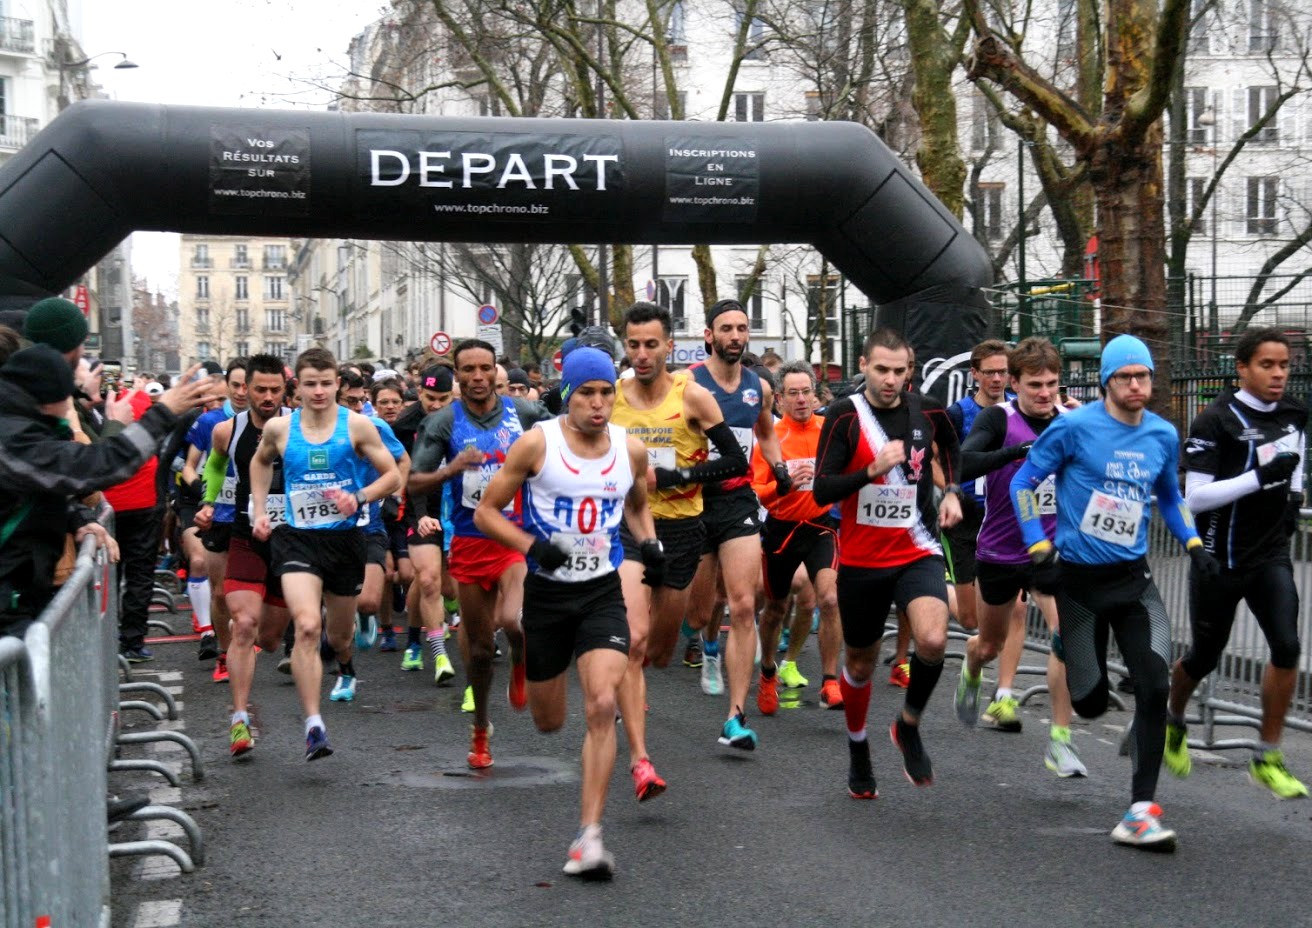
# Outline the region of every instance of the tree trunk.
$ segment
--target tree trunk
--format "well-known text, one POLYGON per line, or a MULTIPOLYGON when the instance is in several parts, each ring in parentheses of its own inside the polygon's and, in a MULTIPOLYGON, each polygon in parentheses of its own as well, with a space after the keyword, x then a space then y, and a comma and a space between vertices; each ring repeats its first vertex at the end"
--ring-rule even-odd
POLYGON ((707 309, 719 299, 717 290, 718 286, 717 275, 709 246, 704 244, 692 246, 691 253, 696 267, 699 290, 702 296, 703 309, 707 309))
POLYGON ((907 22, 907 37, 915 79, 912 102, 919 119, 921 138, 916 154, 916 160, 924 185, 960 220, 963 214, 964 187, 967 171, 959 149, 956 100, 952 81, 959 58, 958 50, 952 47, 939 22, 939 4, 928 0, 902 0, 907 22))

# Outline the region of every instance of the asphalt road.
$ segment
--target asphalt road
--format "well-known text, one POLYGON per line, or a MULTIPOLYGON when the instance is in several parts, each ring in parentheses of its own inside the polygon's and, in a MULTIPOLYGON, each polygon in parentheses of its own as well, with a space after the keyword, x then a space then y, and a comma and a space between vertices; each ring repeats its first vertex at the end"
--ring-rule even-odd
MULTIPOLYGON (((774 718, 748 717, 762 739, 756 753, 734 752, 715 743, 726 701, 701 694, 695 671, 679 666, 650 673, 649 745, 669 792, 645 805, 634 801, 623 740, 605 821, 605 839, 619 866, 612 884, 578 884, 559 871, 577 826, 579 749, 584 729, 576 687, 564 731, 544 736, 505 703, 506 662, 497 663, 493 771, 473 777, 465 766, 469 718, 459 711, 460 687, 435 688, 430 673, 402 673, 399 654, 364 653, 356 658, 360 684, 355 704, 328 703, 326 674, 324 712, 336 754, 307 765, 294 689, 271 655, 260 655, 254 696, 259 739, 249 762, 227 758, 227 686, 213 684, 190 643, 161 644, 143 674, 180 671, 184 726, 202 749, 207 775, 199 784, 185 776, 180 803, 204 828, 208 860, 192 875, 182 875, 172 863, 112 862, 114 926, 145 925, 161 901, 180 901, 179 923, 197 928, 249 925, 640 926, 808 925, 1033 926, 1312 926, 1306 862, 1312 858, 1312 802, 1277 802, 1247 782, 1244 752, 1196 756, 1193 776, 1180 782, 1164 772, 1158 797, 1181 840, 1176 855, 1147 854, 1112 845, 1108 833, 1128 805, 1129 759, 1117 756, 1116 741, 1125 712, 1076 725, 1074 740, 1092 775, 1086 780, 1059 780, 1042 766, 1047 711, 1041 697, 1024 708, 1024 732, 967 731, 952 716, 951 695, 958 664, 951 658, 922 729, 937 775, 933 787, 917 789, 905 780, 886 732, 903 693, 877 682, 869 719, 881 799, 862 803, 847 798, 843 716, 818 706, 819 662, 811 642, 800 663, 812 684, 774 718)), ((1286 747, 1291 769, 1312 780, 1312 738, 1294 733, 1286 747)), ((110 775, 119 793, 141 792, 158 782, 137 773, 110 775)))

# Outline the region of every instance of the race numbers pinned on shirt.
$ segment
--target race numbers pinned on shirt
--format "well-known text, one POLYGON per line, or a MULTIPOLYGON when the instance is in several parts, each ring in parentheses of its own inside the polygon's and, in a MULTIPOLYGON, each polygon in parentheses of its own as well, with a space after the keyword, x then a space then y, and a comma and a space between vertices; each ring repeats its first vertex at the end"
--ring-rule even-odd
MULTIPOLYGON (((467 470, 463 472, 461 479, 462 497, 462 504, 469 509, 477 508, 492 479, 500 471, 500 462, 485 463, 477 470, 467 470)), ((513 511, 514 507, 513 502, 501 511, 509 513, 513 511)))
POLYGON ((863 487, 858 494, 856 520, 859 524, 883 528, 910 528, 914 523, 916 514, 917 488, 910 485, 870 484, 863 487))
POLYGON ((1080 529, 1084 534, 1105 542, 1128 548, 1135 547, 1144 513, 1144 502, 1120 498, 1098 491, 1093 491, 1081 520, 1080 529))
POLYGON ((648 444, 647 451, 649 468, 662 468, 668 470, 673 470, 677 467, 676 451, 675 447, 654 447, 648 444))
POLYGON ((1050 475, 1033 490, 1039 516, 1051 516, 1057 513, 1055 477, 1050 475))
POLYGON ((610 556, 611 537, 609 533, 584 534, 567 532, 555 532, 552 537, 552 543, 569 553, 569 558, 566 563, 548 575, 553 579, 564 582, 579 582, 594 579, 611 571, 610 556))

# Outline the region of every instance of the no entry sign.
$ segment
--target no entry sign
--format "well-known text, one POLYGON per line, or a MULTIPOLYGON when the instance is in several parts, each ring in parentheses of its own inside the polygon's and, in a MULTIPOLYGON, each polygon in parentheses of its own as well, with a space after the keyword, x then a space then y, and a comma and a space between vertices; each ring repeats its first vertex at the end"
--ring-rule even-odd
POLYGON ((452 344, 451 338, 446 332, 440 331, 436 331, 430 340, 430 347, 433 352, 438 355, 445 355, 451 350, 452 344))

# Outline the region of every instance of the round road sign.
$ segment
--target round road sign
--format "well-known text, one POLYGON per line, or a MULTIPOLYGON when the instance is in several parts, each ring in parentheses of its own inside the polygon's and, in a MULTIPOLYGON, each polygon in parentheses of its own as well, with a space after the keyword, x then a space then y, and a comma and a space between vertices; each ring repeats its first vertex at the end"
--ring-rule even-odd
POLYGON ((552 361, 554 368, 558 373, 563 371, 563 353, 561 350, 557 350, 552 357, 552 361))
POLYGON ((446 332, 440 331, 436 331, 430 340, 430 347, 433 352, 438 355, 445 355, 451 350, 452 344, 451 338, 446 332))
POLYGON ((496 307, 490 304, 486 304, 478 308, 478 319, 480 324, 489 326, 495 324, 499 318, 499 313, 496 307))

